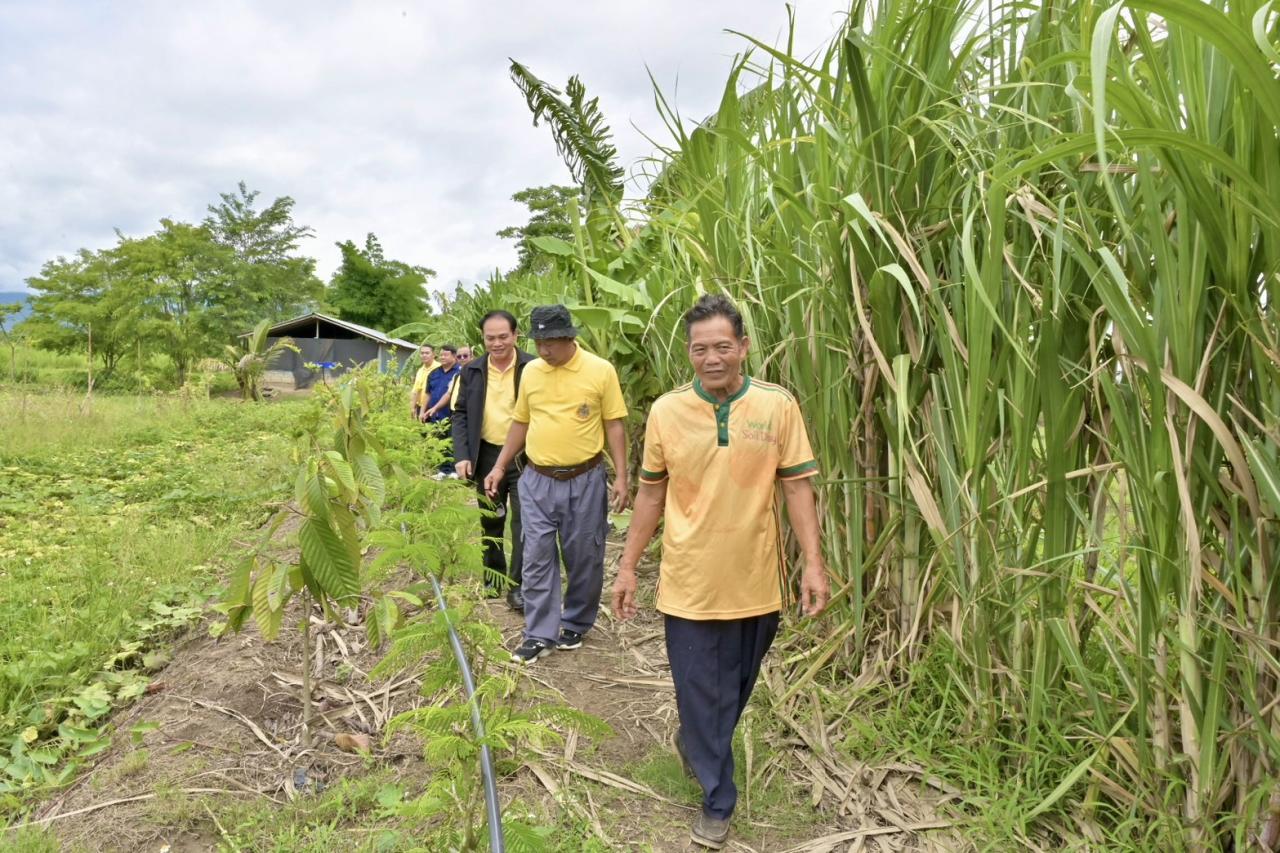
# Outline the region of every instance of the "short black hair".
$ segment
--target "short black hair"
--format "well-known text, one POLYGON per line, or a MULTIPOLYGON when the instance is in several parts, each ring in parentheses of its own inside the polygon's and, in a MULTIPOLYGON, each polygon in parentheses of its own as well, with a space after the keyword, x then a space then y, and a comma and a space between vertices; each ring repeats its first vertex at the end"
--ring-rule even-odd
POLYGON ((424 348, 428 348, 434 350, 436 349, 434 345, 428 342, 424 342, 419 345, 419 351, 424 348))
POLYGON ((446 351, 451 353, 456 356, 457 354, 457 348, 454 344, 447 343, 440 346, 440 351, 444 352, 446 351))
POLYGON ((483 333, 483 327, 490 319, 497 318, 505 319, 509 324, 511 332, 515 333, 518 329, 517 319, 513 314, 505 310, 499 309, 490 311, 483 316, 479 324, 479 328, 483 333))
POLYGON ((683 318, 686 336, 688 340, 692 325, 719 316, 729 320, 732 326, 735 337, 741 340, 745 335, 745 328, 742 315, 731 300, 720 294, 705 294, 686 312, 683 318))

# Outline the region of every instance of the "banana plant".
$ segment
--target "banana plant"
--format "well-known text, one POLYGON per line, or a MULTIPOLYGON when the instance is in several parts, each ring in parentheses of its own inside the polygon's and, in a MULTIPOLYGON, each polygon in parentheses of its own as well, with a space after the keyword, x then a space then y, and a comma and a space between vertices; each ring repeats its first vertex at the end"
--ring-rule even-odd
POLYGON ((261 382, 268 367, 275 358, 285 351, 300 352, 291 338, 282 338, 273 343, 269 343, 270 320, 264 318, 254 328, 241 346, 228 345, 224 347, 223 361, 232 368, 243 398, 247 400, 262 401, 261 382))

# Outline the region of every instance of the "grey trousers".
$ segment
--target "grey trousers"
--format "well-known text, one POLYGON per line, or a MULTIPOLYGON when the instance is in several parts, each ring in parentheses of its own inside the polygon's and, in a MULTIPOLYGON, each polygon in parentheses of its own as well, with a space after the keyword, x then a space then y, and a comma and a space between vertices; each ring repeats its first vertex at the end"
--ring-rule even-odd
POLYGON ((525 603, 525 637, 555 644, 562 628, 585 634, 595 623, 601 598, 607 519, 607 486, 605 465, 601 465, 570 480, 561 481, 542 475, 528 466, 521 476, 518 488, 523 530, 523 575, 521 587, 525 603), (566 568, 567 588, 561 596, 560 555, 566 568))

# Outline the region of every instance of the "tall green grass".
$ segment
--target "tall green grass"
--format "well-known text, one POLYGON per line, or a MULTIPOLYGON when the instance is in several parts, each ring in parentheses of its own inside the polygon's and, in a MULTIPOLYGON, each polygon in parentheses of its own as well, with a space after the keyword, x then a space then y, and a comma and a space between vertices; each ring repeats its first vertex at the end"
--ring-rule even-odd
POLYGON ((35 348, 26 344, 0 347, 0 385, 7 387, 29 386, 34 385, 46 387, 83 387, 87 385, 88 369, 87 355, 71 353, 59 353, 35 348))

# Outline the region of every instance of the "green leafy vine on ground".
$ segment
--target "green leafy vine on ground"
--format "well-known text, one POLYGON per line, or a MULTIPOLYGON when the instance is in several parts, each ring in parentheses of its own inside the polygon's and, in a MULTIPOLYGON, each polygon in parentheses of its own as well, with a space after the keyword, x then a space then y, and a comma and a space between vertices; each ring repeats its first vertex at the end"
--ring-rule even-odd
POLYGON ((269 504, 283 496, 276 486, 296 407, 253 408, 216 402, 190 402, 171 397, 97 399, 90 411, 81 410, 79 398, 56 394, 0 395, 0 432, 7 437, 0 455, 0 607, 0 810, 17 814, 33 796, 71 779, 84 762, 110 745, 110 711, 145 692, 151 672, 165 664, 165 644, 200 616, 216 581, 220 556, 263 520, 269 504))

